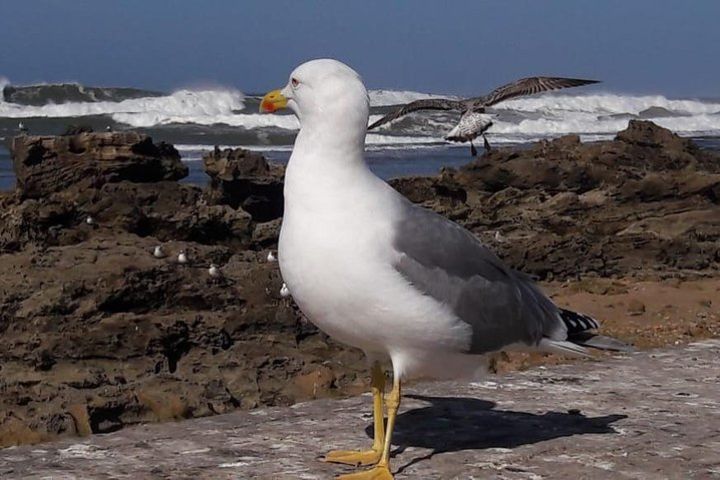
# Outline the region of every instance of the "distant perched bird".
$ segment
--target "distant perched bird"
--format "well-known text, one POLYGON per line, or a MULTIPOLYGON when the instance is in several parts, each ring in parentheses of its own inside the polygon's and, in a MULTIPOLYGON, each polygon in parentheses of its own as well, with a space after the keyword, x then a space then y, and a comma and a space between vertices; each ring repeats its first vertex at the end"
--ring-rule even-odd
POLYGON ((108 124, 105 128, 106 133, 107 132, 111 132, 112 131, 112 127, 109 125, 108 124))
POLYGON ((182 264, 186 264, 188 261, 188 259, 185 250, 181 250, 178 255, 177 259, 178 263, 182 264))
POLYGON ((286 298, 290 296, 290 292, 286 284, 287 283, 283 283, 279 293, 281 297, 286 298))
POLYGON ((384 124, 419 110, 432 110, 457 111, 462 114, 457 125, 445 136, 446 140, 457 142, 470 142, 471 153, 474 157, 477 153, 472 141, 479 136, 483 135, 485 149, 490 151, 490 146, 484 134, 493 124, 490 115, 485 114, 486 108, 515 97, 530 95, 546 91, 599 83, 595 80, 591 80, 555 77, 528 77, 502 86, 494 90, 488 95, 461 100, 443 99, 432 98, 413 101, 386 115, 369 126, 367 130, 372 130, 384 124))
POLYGON ((267 261, 270 262, 276 262, 276 258, 272 251, 269 251, 267 257, 267 261))
POLYGON ((208 270, 208 274, 212 277, 218 277, 222 274, 219 268, 216 264, 212 263, 209 268, 208 270))
POLYGON ((284 89, 270 92, 261 101, 261 108, 269 113, 289 106, 298 117, 300 125, 286 173, 284 187, 285 208, 279 240, 278 258, 283 280, 307 318, 334 338, 365 351, 371 370, 374 418, 374 440, 370 449, 355 451, 342 450, 329 452, 324 460, 353 465, 374 465, 370 470, 338 477, 347 480, 391 480, 390 457, 393 431, 401 399, 401 384, 408 378, 459 378, 471 376, 487 367, 491 353, 508 349, 587 355, 583 343, 599 325, 594 320, 559 308, 526 276, 508 267, 474 235, 450 220, 409 201, 370 170, 364 157, 369 109, 368 93, 358 73, 336 60, 324 59, 307 62, 295 69, 284 89), (384 397, 385 377, 382 365, 392 364, 392 390, 384 397), (578 316, 586 320, 580 326, 578 316))
POLYGON ((156 258, 165 258, 166 255, 162 248, 163 247, 159 245, 154 248, 153 255, 156 258))
POLYGON ((95 221, 93 217, 89 215, 88 215, 85 220, 85 223, 88 225, 94 225, 95 223, 95 221))
POLYGON ((19 130, 21 134, 27 134, 29 130, 28 129, 23 122, 19 122, 18 126, 18 130, 19 130))

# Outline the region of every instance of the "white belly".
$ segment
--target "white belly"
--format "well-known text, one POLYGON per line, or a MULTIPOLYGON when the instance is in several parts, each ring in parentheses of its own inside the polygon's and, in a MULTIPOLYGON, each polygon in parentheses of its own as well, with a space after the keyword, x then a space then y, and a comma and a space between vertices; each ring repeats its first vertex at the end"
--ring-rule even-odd
POLYGON ((350 157, 342 152, 322 155, 303 151, 302 143, 313 138, 302 138, 301 130, 285 176, 285 209, 278 250, 278 260, 283 278, 292 296, 307 318, 325 332, 340 341, 361 349, 373 357, 390 356, 396 376, 437 376, 440 365, 436 360, 442 356, 453 360, 444 373, 448 373, 465 360, 477 364, 477 357, 460 354, 470 348, 471 327, 458 319, 449 308, 411 286, 394 267, 402 254, 393 248, 396 219, 404 210, 406 200, 370 172, 364 162, 339 163, 350 157))
MULTIPOLYGON (((442 352, 454 356, 468 347, 470 339, 470 327, 456 318, 448 308, 413 288, 393 267, 394 259, 400 254, 391 248, 391 219, 383 216, 369 218, 361 209, 354 213, 345 211, 342 216, 315 215, 308 212, 298 215, 296 211, 286 212, 280 236, 278 259, 283 277, 294 299, 308 319, 331 336, 342 342, 359 348, 372 355, 391 356, 395 369, 414 376, 423 376, 423 363, 433 363, 432 355, 417 356, 417 351, 442 352)), ((478 358, 468 357, 474 363, 478 363, 478 358)))

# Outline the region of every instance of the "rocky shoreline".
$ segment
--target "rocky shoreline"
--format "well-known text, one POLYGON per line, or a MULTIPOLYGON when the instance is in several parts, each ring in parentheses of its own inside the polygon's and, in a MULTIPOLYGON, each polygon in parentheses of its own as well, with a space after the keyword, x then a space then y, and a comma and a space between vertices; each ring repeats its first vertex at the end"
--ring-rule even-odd
MULTIPOLYGON (((177 182, 188 174, 175 148, 134 132, 79 133, 55 137, 17 136, 12 144, 17 183, 15 192, 0 193, 0 382, 0 446, 38 442, 58 436, 110 432, 136 423, 202 416, 268 405, 286 405, 310 398, 354 393, 364 389, 366 371, 361 353, 333 342, 304 320, 292 302, 278 295, 282 283, 277 265, 266 257, 275 249, 282 211, 282 166, 268 164, 260 154, 240 149, 214 150, 203 159, 210 181, 206 189, 177 182), (208 265, 218 264, 221 275, 210 276, 208 265), (152 251, 161 244, 166 255, 157 259, 152 251), (179 251, 187 252, 188 263, 177 262, 179 251)), ((692 143, 648 122, 633 121, 614 141, 582 144, 575 135, 538 143, 529 149, 498 149, 457 170, 447 169, 437 176, 394 179, 392 185, 411 199, 446 215, 471 229, 513 266, 539 278, 558 301, 600 317, 609 332, 646 347, 720 335, 720 155, 700 150, 692 143)), ((540 362, 558 361, 553 357, 502 356, 497 370, 520 368, 540 362)))

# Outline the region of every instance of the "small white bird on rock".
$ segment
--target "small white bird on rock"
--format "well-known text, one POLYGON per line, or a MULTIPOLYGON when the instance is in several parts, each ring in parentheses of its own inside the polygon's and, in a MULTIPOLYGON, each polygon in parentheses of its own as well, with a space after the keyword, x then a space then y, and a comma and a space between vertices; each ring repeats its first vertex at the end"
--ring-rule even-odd
POLYGON ((94 225, 95 223, 95 221, 93 217, 89 215, 88 215, 85 220, 85 223, 88 225, 94 225))
POLYGON ((283 283, 279 293, 281 297, 286 298, 290 296, 290 292, 286 284, 287 283, 283 283))
POLYGON ((276 262, 277 259, 276 258, 272 251, 269 251, 267 257, 267 261, 270 262, 276 262))
POLYGON ((219 268, 216 264, 212 263, 208 269, 208 273, 210 276, 215 278, 220 277, 221 273, 220 269, 219 268))
POLYGON ((178 255, 177 259, 178 263, 183 264, 184 264, 188 263, 188 259, 185 250, 181 250, 178 255))
POLYGON ((162 246, 159 245, 155 247, 153 252, 153 256, 158 259, 165 258, 166 255, 164 251, 163 250, 162 246))

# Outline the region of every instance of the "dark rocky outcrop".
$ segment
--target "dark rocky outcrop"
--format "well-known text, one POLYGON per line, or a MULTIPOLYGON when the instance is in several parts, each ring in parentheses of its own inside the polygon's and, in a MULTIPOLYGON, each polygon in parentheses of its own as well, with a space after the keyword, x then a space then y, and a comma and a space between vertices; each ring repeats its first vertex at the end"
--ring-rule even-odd
POLYGON ((144 134, 82 132, 64 137, 20 137, 14 140, 18 185, 16 191, 0 197, 0 305, 0 446, 37 441, 58 434, 84 434, 110 431, 138 422, 199 416, 262 405, 286 404, 315 395, 314 377, 324 375, 323 392, 351 387, 364 366, 360 353, 334 343, 305 322, 290 302, 279 297, 281 283, 277 263, 267 263, 265 248, 276 244, 282 205, 282 168, 268 164, 262 156, 238 149, 206 161, 212 181, 208 189, 176 182, 187 172, 173 147, 153 144, 144 134), (222 274, 218 279, 207 275, 211 262, 220 266, 222 274), (154 258, 152 250, 162 243, 167 257, 154 258), (190 262, 182 265, 177 262, 178 251, 185 250, 190 262))
POLYGON ((261 154, 240 148, 232 149, 217 149, 203 156, 206 171, 210 178, 210 188, 209 199, 211 203, 227 204, 235 208, 241 207, 252 215, 253 219, 259 222, 267 222, 281 217, 283 210, 283 188, 282 177, 285 171, 281 166, 275 165, 270 166, 261 154))
POLYGON ((149 136, 135 132, 119 132, 93 133, 84 131, 75 135, 51 136, 19 136, 14 139, 12 148, 18 192, 23 198, 40 198, 73 186, 80 189, 100 186, 104 184, 126 180, 134 182, 155 182, 163 180, 178 180, 187 176, 188 169, 180 160, 180 155, 174 147, 165 143, 154 144, 149 136))
POLYGON ((412 200, 434 209, 460 222, 473 231, 515 267, 543 279, 566 279, 586 275, 609 276, 670 274, 680 271, 720 271, 720 155, 698 149, 691 140, 682 138, 650 122, 632 120, 626 130, 619 132, 615 140, 584 144, 574 135, 537 143, 529 149, 497 149, 458 170, 448 170, 437 177, 393 180, 392 184, 412 200))

